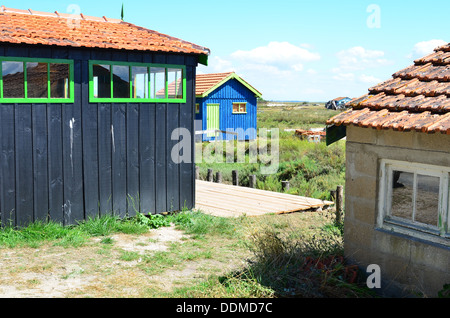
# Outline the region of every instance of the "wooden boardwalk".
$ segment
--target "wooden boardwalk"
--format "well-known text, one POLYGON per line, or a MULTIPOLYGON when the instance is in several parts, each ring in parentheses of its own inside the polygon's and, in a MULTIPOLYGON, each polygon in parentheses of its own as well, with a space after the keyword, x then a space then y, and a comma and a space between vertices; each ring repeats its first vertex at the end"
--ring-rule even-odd
POLYGON ((334 204, 333 202, 276 192, 260 190, 246 187, 236 186, 210 182, 200 180, 196 180, 196 204, 195 208, 205 213, 223 217, 237 217, 245 214, 247 216, 257 216, 267 214, 280 214, 312 210, 329 206, 334 204))

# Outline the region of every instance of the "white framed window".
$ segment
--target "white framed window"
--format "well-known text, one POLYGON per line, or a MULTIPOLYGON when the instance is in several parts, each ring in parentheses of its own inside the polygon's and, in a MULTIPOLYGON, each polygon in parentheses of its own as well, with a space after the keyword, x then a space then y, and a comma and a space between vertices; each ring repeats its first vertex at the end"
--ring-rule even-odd
POLYGON ((235 114, 243 114, 247 113, 247 107, 246 109, 247 103, 245 102, 233 102, 233 109, 232 113, 235 114))
POLYGON ((377 221, 378 227, 420 238, 450 245, 449 213, 450 209, 449 183, 450 167, 445 167, 407 162, 388 160, 381 160, 381 176, 379 196, 379 213, 377 221))

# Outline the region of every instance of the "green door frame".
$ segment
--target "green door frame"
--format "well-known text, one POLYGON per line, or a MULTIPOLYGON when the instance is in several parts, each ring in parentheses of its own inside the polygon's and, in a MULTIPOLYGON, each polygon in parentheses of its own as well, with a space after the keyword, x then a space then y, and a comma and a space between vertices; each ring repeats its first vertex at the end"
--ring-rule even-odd
POLYGON ((206 128, 208 132, 206 137, 212 137, 216 136, 216 133, 211 131, 214 130, 219 130, 220 128, 220 104, 207 104, 206 106, 207 112, 206 110, 207 119, 207 123, 206 128))

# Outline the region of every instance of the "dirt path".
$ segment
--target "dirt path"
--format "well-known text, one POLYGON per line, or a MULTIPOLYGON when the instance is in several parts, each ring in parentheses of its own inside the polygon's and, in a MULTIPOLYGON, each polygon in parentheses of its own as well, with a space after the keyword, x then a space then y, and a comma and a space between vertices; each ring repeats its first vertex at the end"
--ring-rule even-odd
POLYGON ((225 268, 224 264, 217 264, 215 260, 207 259, 201 259, 187 262, 182 266, 167 267, 160 271, 152 271, 152 264, 147 264, 144 259, 150 255, 159 252, 167 251, 172 244, 184 244, 187 236, 173 227, 164 227, 142 235, 130 235, 120 234, 110 237, 113 243, 109 244, 102 243, 100 238, 94 238, 84 246, 75 248, 47 245, 35 249, 29 248, 0 249, 0 298, 35 298, 94 297, 151 297, 162 292, 169 292, 175 287, 186 281, 205 277, 205 273, 212 272, 204 269, 214 267, 225 268))

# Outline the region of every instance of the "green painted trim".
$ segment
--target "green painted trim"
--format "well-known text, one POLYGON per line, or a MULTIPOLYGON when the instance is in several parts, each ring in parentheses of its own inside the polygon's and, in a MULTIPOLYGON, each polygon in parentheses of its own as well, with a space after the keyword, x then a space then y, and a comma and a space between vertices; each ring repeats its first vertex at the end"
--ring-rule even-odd
POLYGON ((0 56, 0 103, 16 103, 20 104, 29 103, 63 103, 67 104, 74 103, 74 60, 62 59, 34 58, 12 57, 4 57, 0 56), (2 62, 23 62, 24 82, 24 98, 4 98, 3 93, 3 71, 2 62), (28 98, 27 86, 27 76, 26 63, 28 62, 47 63, 47 76, 48 94, 47 98, 28 98), (69 64, 69 98, 51 98, 50 71, 50 64, 69 64))
MULTIPOLYGON (((216 103, 212 103, 210 104, 206 104, 206 119, 207 117, 206 126, 208 131, 216 130, 220 130, 220 104, 216 103)), ((207 133, 207 137, 214 137, 216 134, 212 132, 208 132, 210 133, 207 133)))
POLYGON ((208 55, 199 55, 198 62, 203 65, 208 66, 208 55))
POLYGON ((207 97, 210 93, 224 84, 228 81, 232 79, 236 79, 237 80, 255 94, 255 96, 261 98, 262 94, 241 78, 235 73, 232 73, 227 77, 223 80, 207 91, 202 94, 196 95, 197 98, 202 98, 207 97))
POLYGON ((328 146, 336 142, 345 137, 346 137, 346 126, 342 125, 339 126, 333 125, 329 126, 326 126, 326 145, 328 146))
POLYGON ((89 60, 89 102, 92 103, 186 103, 186 65, 162 64, 141 63, 129 62, 115 61, 93 60, 89 60), (93 64, 107 65, 111 65, 111 96, 113 96, 113 65, 126 66, 130 66, 130 98, 98 98, 94 97, 93 70, 93 64), (132 98, 132 83, 131 68, 132 66, 141 67, 146 67, 149 75, 148 78, 148 98, 132 98), (159 68, 165 68, 165 98, 150 98, 152 89, 153 87, 150 74, 150 67, 159 68), (168 69, 182 69, 182 76, 183 98, 168 98, 168 69))

